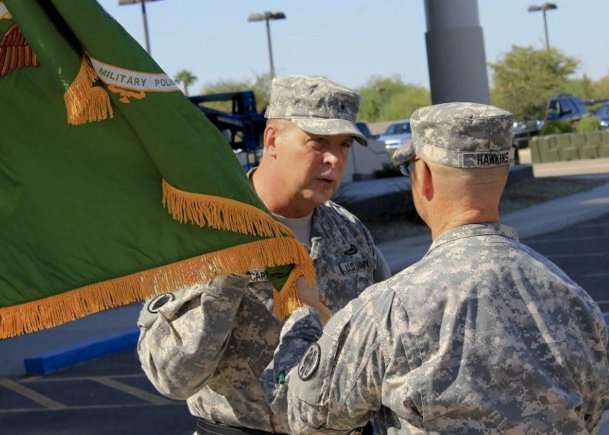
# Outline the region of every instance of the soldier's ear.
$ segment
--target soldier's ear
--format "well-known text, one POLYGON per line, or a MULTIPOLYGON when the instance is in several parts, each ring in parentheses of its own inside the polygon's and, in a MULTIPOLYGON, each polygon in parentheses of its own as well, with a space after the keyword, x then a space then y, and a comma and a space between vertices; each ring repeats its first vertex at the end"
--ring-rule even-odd
POLYGON ((424 160, 419 159, 419 165, 417 169, 417 174, 420 178, 420 184, 421 194, 429 200, 433 197, 434 189, 433 180, 434 182, 433 174, 430 168, 424 160))
POLYGON ((274 157, 276 154, 276 143, 279 132, 278 127, 272 124, 268 124, 265 129, 263 137, 264 143, 264 154, 274 157))

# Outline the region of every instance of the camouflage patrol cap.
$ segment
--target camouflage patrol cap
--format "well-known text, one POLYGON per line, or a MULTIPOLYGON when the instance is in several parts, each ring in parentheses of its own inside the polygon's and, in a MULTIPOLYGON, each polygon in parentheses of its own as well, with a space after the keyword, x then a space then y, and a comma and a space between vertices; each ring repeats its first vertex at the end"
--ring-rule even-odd
POLYGON ((393 159, 396 164, 404 163, 417 156, 438 164, 459 168, 479 168, 509 165, 513 158, 512 135, 513 114, 502 109, 484 104, 455 102, 434 105, 417 109, 410 118, 412 133, 412 140, 404 145, 394 154, 393 159))
POLYGON ((359 107, 359 96, 353 91, 324 77, 316 76, 291 75, 275 77, 272 82, 270 101, 265 114, 266 119, 278 118, 290 120, 305 132, 317 135, 350 135, 363 145, 367 145, 367 140, 355 124, 356 117, 359 107))

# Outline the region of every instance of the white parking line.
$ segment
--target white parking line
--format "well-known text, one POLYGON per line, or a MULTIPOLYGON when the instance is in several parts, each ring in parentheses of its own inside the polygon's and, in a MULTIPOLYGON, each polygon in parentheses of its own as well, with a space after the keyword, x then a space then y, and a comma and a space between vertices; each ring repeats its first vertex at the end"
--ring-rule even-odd
POLYGON ((171 401, 158 395, 153 394, 137 388, 117 381, 108 377, 96 376, 88 378, 101 384, 128 394, 133 396, 139 399, 155 405, 165 405, 173 403, 171 401))
POLYGON ((39 393, 21 384, 9 379, 5 378, 0 378, 0 385, 10 390, 35 402, 47 409, 58 410, 66 409, 69 408, 65 405, 39 393))
POLYGON ((604 253, 584 253, 586 254, 574 252, 573 253, 565 254, 549 254, 545 256, 548 258, 568 258, 575 257, 580 258, 589 257, 589 258, 604 257, 608 255, 604 253))
POLYGON ((531 244, 550 243, 557 243, 574 242, 592 240, 596 241, 605 240, 609 240, 609 236, 603 236, 569 237, 561 237, 558 241, 557 238, 547 238, 542 236, 538 238, 533 237, 529 240, 531 244))
MULTIPOLYGON (((124 408, 153 408, 156 406, 168 406, 166 405, 153 405, 149 403, 112 403, 114 404, 94 405, 75 405, 60 409, 36 408, 14 408, 0 409, 0 415, 4 414, 23 413, 45 412, 60 411, 65 411, 66 409, 70 411, 93 410, 124 408)), ((185 401, 178 401, 169 403, 169 406, 187 406, 185 401)))

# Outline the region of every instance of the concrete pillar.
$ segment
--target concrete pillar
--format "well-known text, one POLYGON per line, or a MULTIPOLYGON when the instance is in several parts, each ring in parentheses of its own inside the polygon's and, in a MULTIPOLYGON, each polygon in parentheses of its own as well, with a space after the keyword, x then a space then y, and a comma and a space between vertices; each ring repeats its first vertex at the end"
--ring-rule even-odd
POLYGON ((490 101, 489 86, 482 29, 479 24, 477 0, 425 0, 426 27, 426 39, 427 53, 432 103, 436 104, 445 102, 468 101, 488 104, 490 101))

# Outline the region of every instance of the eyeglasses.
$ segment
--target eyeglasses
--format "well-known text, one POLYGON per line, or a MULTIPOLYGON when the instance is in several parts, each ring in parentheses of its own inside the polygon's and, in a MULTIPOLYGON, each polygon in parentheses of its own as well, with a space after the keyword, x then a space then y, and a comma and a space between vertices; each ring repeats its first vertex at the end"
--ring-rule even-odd
POLYGON ((409 177, 411 172, 410 165, 411 167, 411 163, 413 163, 417 160, 419 160, 419 158, 414 158, 398 165, 398 167, 403 176, 409 177))

